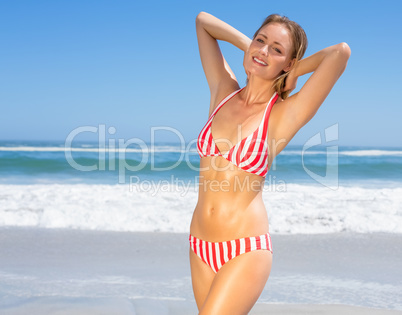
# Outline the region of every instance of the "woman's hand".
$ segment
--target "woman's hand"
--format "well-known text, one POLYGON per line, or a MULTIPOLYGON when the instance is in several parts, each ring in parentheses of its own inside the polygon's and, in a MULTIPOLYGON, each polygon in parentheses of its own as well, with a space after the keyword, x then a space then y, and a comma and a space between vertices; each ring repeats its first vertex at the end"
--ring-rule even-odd
POLYGON ((289 73, 285 80, 285 85, 283 89, 283 91, 293 91, 296 87, 298 76, 296 76, 295 72, 295 68, 293 68, 289 73))
POLYGON ((350 48, 346 42, 327 47, 319 51, 308 57, 298 61, 292 69, 283 89, 288 90, 295 88, 297 78, 309 73, 313 72, 306 82, 301 88, 300 91, 287 98, 287 119, 283 120, 283 124, 291 126, 291 130, 293 135, 313 118, 337 81, 344 71, 351 53, 350 48))

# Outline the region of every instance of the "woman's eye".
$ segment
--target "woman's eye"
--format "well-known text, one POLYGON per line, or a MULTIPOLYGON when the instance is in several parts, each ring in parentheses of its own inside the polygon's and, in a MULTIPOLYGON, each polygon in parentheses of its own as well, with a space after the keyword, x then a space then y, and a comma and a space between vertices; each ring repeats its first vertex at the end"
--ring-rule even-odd
POLYGON ((281 52, 279 49, 275 48, 275 52, 276 50, 278 53, 282 53, 281 52))
POLYGON ((263 43, 264 41, 263 40, 259 38, 260 39, 257 39, 258 42, 263 43))

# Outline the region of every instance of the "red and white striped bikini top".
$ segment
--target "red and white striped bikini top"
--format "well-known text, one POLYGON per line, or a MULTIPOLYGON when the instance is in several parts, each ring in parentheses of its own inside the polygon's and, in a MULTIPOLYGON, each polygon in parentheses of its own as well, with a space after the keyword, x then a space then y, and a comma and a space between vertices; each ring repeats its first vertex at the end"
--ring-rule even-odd
POLYGON ((243 89, 239 89, 229 95, 221 101, 212 113, 203 129, 201 131, 198 137, 197 148, 200 157, 213 156, 222 156, 242 170, 261 176, 265 177, 268 171, 268 145, 267 141, 268 127, 268 121, 271 110, 279 95, 275 92, 265 109, 261 123, 255 131, 232 147, 229 151, 224 154, 221 153, 216 145, 212 135, 211 128, 213 118, 222 106, 243 89))

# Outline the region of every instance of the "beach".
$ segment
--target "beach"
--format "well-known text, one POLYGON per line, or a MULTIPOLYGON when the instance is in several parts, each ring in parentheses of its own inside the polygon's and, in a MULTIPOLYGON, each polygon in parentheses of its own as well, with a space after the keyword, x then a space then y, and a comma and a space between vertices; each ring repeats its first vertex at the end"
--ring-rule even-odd
MULTIPOLYGON (((188 259, 188 235, 184 233, 120 232, 64 229, 53 229, 2 227, 0 231, 1 254, 0 261, 1 286, 0 310, 3 315, 26 314, 197 314, 197 308, 193 297, 188 259)), ((250 314, 402 314, 402 267, 402 236, 397 234, 377 233, 368 234, 348 233, 300 235, 272 235, 274 250, 273 266, 269 280, 257 303, 250 314)))
MULTIPOLYGON (((206 241, 225 241, 270 232, 274 259, 268 281, 249 314, 366 315, 402 314, 402 143, 401 107, 398 99, 387 101, 378 85, 378 78, 387 78, 388 82, 401 82, 398 62, 401 1, 362 2, 350 1, 320 2, 280 1, 250 5, 243 1, 117 1, 1 1, 3 90, 0 99, 3 110, 0 120, 0 315, 194 315, 199 313, 193 292, 189 256, 189 231, 206 241), (217 95, 210 89, 237 89, 231 95, 217 95), (264 26, 269 19, 281 20, 284 25, 264 26), (196 222, 195 210, 211 223, 196 222), (367 49, 380 40, 386 46, 367 49)), ((248 299, 255 280, 247 277, 249 287, 242 286, 242 296, 248 299)), ((231 296, 225 303, 232 306, 238 297, 231 296)), ((232 280, 240 284, 239 273, 232 273, 232 280)))
MULTIPOLYGON (((99 143, 85 142, 66 147, 64 141, 0 141, 0 315, 79 314, 197 314, 190 277, 188 235, 192 214, 197 202, 199 156, 195 150, 183 150, 179 144, 157 143, 145 151, 132 147, 122 154, 115 151, 101 152, 99 143), (134 170, 127 165, 140 165, 141 169, 134 170), (81 170, 91 165, 96 166, 90 171, 81 170)), ((299 146, 291 146, 280 152, 266 179, 263 197, 269 219, 274 253, 271 275, 251 314, 402 314, 402 177, 402 149, 382 148, 339 147, 339 173, 328 171, 326 147, 305 151, 299 146), (306 170, 314 170, 317 176, 308 175, 306 170), (327 181, 323 174, 329 174, 332 180, 327 181), (338 187, 330 186, 336 179, 338 187)))

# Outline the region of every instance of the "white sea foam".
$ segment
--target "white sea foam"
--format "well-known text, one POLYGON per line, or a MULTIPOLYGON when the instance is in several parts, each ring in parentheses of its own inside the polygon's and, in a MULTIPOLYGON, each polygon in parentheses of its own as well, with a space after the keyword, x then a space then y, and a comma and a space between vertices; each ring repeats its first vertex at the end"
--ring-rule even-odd
MULTIPOLYGON (((101 151, 142 153, 146 152, 171 153, 177 153, 196 152, 196 147, 190 147, 186 144, 180 145, 156 145, 146 144, 142 147, 119 147, 118 142, 113 146, 106 145, 102 146, 96 145, 83 145, 79 147, 49 146, 50 147, 30 146, 16 146, 10 147, 4 146, 0 146, 0 151, 27 152, 63 152, 67 151, 78 152, 97 152, 101 151)), ((291 149, 282 151, 279 155, 319 155, 336 154, 350 156, 402 156, 402 151, 398 150, 379 150, 375 149, 357 150, 349 150, 333 152, 314 150, 295 150, 291 149)))
POLYGON ((333 151, 335 152, 328 151, 308 150, 302 151, 302 149, 298 150, 285 150, 280 153, 280 155, 321 155, 336 154, 350 156, 402 156, 402 151, 392 150, 377 150, 373 149, 369 150, 346 150, 344 151, 340 149, 337 151, 333 151))
POLYGON ((381 188, 345 187, 341 186, 336 190, 331 190, 323 186, 313 186, 293 184, 288 184, 286 192, 274 192, 263 195, 270 219, 270 228, 272 232, 287 234, 306 234, 339 232, 346 231, 362 233, 381 232, 402 233, 402 187, 394 188, 381 188))
POLYGON ((154 145, 156 146, 147 145, 143 148, 139 147, 138 148, 132 147, 118 147, 118 144, 116 142, 115 146, 101 146, 91 147, 87 146, 79 147, 44 147, 26 146, 8 147, 0 146, 0 151, 25 152, 63 152, 67 151, 78 152, 102 152, 106 151, 119 152, 134 152, 132 153, 157 152, 176 153, 195 152, 195 149, 186 149, 186 146, 181 147, 179 146, 166 146, 154 145))
POLYGON ((340 154, 352 156, 402 156, 402 151, 384 150, 352 150, 350 151, 340 151, 340 154))
MULTIPOLYGON (((0 226, 27 226, 49 228, 64 228, 98 230, 188 232, 192 214, 197 201, 197 187, 166 182, 151 182, 132 185, 48 184, 24 185, 0 185, 0 226)), ((301 234, 330 233, 344 231, 365 233, 378 232, 402 233, 402 188, 380 188, 340 187, 334 191, 322 186, 312 186, 293 184, 286 184, 286 191, 276 191, 269 185, 263 195, 270 222, 270 231, 280 234, 301 234)))
POLYGON ((85 184, 67 185, 38 185, 0 185, 0 226, 31 226, 49 228, 65 228, 97 230, 132 231, 158 231, 181 232, 188 230, 191 214, 196 202, 196 191, 189 191, 184 197, 180 197, 180 192, 171 187, 171 191, 158 191, 157 195, 144 185, 140 189, 131 188, 127 185, 89 185, 85 184))

